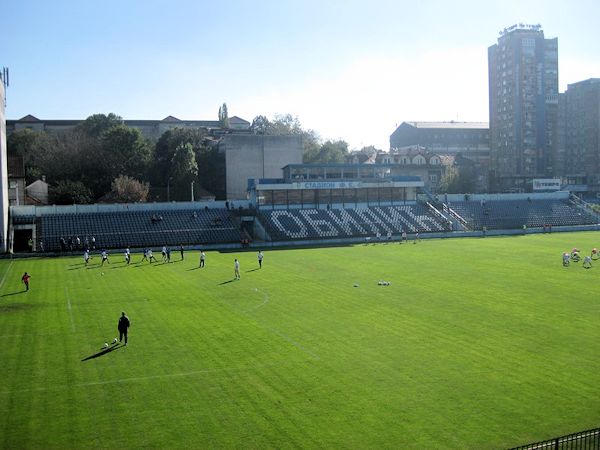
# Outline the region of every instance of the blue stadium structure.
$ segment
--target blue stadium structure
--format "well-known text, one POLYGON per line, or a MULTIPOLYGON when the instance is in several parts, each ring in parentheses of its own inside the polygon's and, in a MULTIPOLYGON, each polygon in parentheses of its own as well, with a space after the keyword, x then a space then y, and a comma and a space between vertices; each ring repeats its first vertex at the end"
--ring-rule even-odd
POLYGON ((399 239, 404 232, 411 238, 417 233, 422 237, 472 236, 484 233, 507 234, 519 232, 563 231, 599 229, 600 218, 591 206, 567 192, 519 194, 468 195, 462 194, 432 196, 426 192, 419 177, 399 175, 394 164, 337 164, 315 165, 296 164, 284 167, 282 179, 248 179, 249 201, 236 202, 235 208, 228 202, 191 202, 140 204, 50 206, 11 206, 8 235, 11 248, 16 252, 38 251, 55 252, 63 249, 62 243, 75 242, 79 238, 81 248, 94 237, 97 248, 116 249, 185 245, 191 247, 232 248, 248 245, 287 245, 314 243, 331 244, 369 240, 399 239))

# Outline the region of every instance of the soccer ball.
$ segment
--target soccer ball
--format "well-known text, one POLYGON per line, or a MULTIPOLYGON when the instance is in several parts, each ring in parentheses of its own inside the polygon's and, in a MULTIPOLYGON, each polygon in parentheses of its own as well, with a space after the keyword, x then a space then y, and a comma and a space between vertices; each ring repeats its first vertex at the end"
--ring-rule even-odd
POLYGON ((108 343, 105 343, 104 346, 106 348, 109 346, 108 343))
POLYGON ((105 275, 102 271, 101 275, 104 276, 105 275))
POLYGON ((114 337, 113 344, 116 344, 117 342, 117 338, 115 338, 114 337))

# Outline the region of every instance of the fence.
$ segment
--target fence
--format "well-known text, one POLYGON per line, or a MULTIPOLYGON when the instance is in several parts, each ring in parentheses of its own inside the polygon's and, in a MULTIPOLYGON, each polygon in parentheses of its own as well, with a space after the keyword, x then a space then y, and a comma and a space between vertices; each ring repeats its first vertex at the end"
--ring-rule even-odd
POLYGON ((582 450, 600 450, 600 428, 588 430, 579 432, 564 436, 558 437, 548 440, 512 448, 511 450, 569 450, 573 449, 582 450))

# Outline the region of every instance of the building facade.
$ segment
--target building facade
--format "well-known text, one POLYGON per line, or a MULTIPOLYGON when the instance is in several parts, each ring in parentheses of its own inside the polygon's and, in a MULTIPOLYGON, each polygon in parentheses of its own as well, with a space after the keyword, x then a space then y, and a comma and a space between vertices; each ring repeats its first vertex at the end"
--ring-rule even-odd
POLYGON ((565 93, 561 95, 561 109, 565 109, 560 122, 564 135, 564 140, 560 143, 564 150, 563 176, 568 184, 587 184, 593 191, 598 191, 600 183, 600 78, 593 78, 587 80, 569 84, 565 93))
POLYGON ((0 73, 0 252, 7 252, 8 220, 8 210, 9 206, 8 193, 8 176, 7 159, 6 130, 5 107, 5 90, 8 84, 7 74, 8 75, 7 69, 3 69, 0 73))
POLYGON ((528 25, 518 24, 503 30, 497 43, 488 48, 490 140, 490 160, 492 189, 505 190, 528 190, 534 178, 544 178, 553 174, 552 164, 557 142, 558 86, 558 38, 546 39, 540 25, 528 25))
MULTIPOLYGON (((219 129, 220 125, 218 121, 204 120, 181 120, 170 115, 161 120, 123 120, 123 124, 132 128, 138 129, 144 137, 151 139, 157 139, 165 132, 171 129, 176 128, 207 129, 219 129)), ((10 134, 15 131, 26 129, 30 129, 34 131, 59 133, 72 130, 78 125, 82 124, 85 121, 80 119, 74 120, 62 120, 58 119, 44 120, 39 119, 30 114, 19 119, 7 121, 7 133, 10 134)), ((250 128, 250 123, 242 119, 235 117, 230 118, 231 129, 241 130, 250 128)))
POLYGON ((219 151, 225 153, 226 177, 226 191, 228 200, 246 200, 248 195, 248 179, 280 178, 283 167, 289 164, 302 164, 303 145, 302 136, 289 136, 242 134, 231 133, 223 136, 219 144, 219 151))
MULTIPOLYGON (((390 137, 390 158, 381 159, 391 163, 404 163, 411 161, 416 149, 420 149, 417 153, 436 155, 442 158, 443 166, 452 165, 459 170, 462 169, 453 163, 456 158, 468 165, 470 170, 476 178, 476 188, 478 192, 486 192, 488 185, 488 176, 490 160, 490 145, 489 124, 485 122, 465 122, 452 121, 448 122, 403 122, 390 137)), ((433 165, 433 172, 417 174, 424 180, 426 188, 435 193, 444 172, 436 174, 439 168, 433 165)))

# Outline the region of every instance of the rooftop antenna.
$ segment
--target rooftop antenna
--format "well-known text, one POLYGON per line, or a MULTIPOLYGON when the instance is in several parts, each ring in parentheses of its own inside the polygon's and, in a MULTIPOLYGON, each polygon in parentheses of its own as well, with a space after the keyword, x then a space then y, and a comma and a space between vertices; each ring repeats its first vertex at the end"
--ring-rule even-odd
POLYGON ((0 77, 5 87, 5 88, 9 86, 9 70, 7 67, 3 67, 2 69, 2 73, 0 77))
MULTIPOLYGON (((0 80, 4 86, 4 89, 6 93, 6 89, 9 85, 9 71, 8 67, 3 67, 1 72, 0 75, 0 80)), ((6 107, 6 94, 4 97, 4 107, 6 107)))

